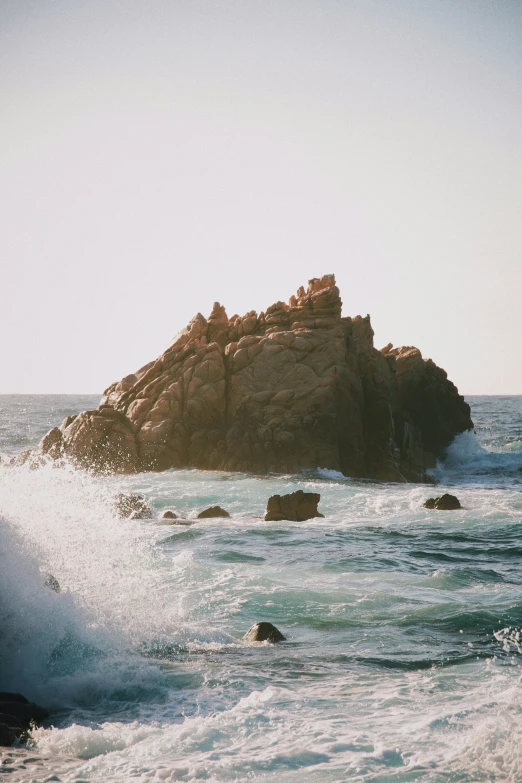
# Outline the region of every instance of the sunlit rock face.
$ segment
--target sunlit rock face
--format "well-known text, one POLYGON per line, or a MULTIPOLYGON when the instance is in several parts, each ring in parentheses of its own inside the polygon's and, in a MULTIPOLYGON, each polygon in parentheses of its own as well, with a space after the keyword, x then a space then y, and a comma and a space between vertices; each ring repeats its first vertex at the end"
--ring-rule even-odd
POLYGON ((277 301, 264 312, 228 317, 223 306, 216 302, 208 319, 198 313, 160 358, 105 390, 99 409, 61 426, 61 445, 54 434, 52 457, 59 449, 79 465, 122 472, 192 466, 201 469, 264 472, 298 472, 303 469, 328 468, 348 475, 394 481, 419 481, 456 434, 473 427, 469 408, 444 372, 414 348, 375 350, 370 317, 341 317, 341 300, 333 274, 313 279, 286 303, 277 301))

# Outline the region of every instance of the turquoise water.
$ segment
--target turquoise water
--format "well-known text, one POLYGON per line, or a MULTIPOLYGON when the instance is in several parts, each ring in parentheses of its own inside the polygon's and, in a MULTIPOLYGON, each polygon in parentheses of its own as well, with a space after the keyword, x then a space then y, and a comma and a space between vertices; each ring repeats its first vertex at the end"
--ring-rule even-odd
MULTIPOLYGON (((362 781, 522 781, 521 652, 519 634, 522 623, 522 397, 470 397, 477 434, 458 436, 444 465, 436 468, 437 494, 450 490, 461 499, 462 511, 428 511, 421 506, 434 487, 355 481, 325 470, 311 475, 261 477, 190 470, 107 478, 49 466, 39 470, 0 468, 0 689, 19 690, 52 710, 53 727, 34 730, 33 747, 7 759, 5 779, 83 781, 362 781), (303 523, 262 521, 268 495, 299 489, 320 492, 323 518, 303 523), (144 493, 153 512, 149 520, 118 520, 113 501, 120 490, 144 493), (240 637, 257 620, 271 620, 289 639, 279 645, 243 645, 240 637), (192 520, 203 507, 219 503, 231 513, 231 519, 198 521, 190 526, 167 525, 158 518, 167 507, 192 520), (63 592, 56 594, 42 586, 48 572, 59 580, 63 592)), ((97 405, 96 397, 0 397, 0 452, 12 454, 32 444, 69 413, 97 405)))

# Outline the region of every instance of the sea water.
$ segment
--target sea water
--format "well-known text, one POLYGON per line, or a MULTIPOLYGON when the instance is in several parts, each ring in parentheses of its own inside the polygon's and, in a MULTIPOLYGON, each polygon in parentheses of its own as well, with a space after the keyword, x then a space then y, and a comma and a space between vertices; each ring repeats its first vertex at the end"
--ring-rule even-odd
MULTIPOLYGON (((434 473, 440 485, 389 484, 349 479, 325 469, 312 474, 258 476, 247 474, 177 470, 128 476, 97 477, 69 468, 0 467, 0 690, 20 691, 53 712, 47 726, 33 730, 29 748, 3 749, 1 769, 6 780, 122 783, 126 781, 391 781, 522 781, 522 397, 470 397, 476 432, 459 435, 434 473), (323 518, 301 523, 263 521, 268 496, 298 490, 320 492, 323 518), (118 492, 142 493, 153 512, 149 519, 118 519, 114 503, 118 492), (241 637, 255 621, 272 621, 288 637, 282 644, 243 644, 241 637), (230 512, 230 519, 201 520, 181 527, 159 518, 167 508, 192 522, 200 510, 218 503, 230 512), (448 491, 460 497, 462 511, 439 511, 422 508, 425 498, 448 491), (44 584, 50 573, 60 582, 60 594, 44 584)), ((66 396, 0 396, 0 452, 9 455, 34 444, 69 413, 96 406, 98 398, 66 396)))

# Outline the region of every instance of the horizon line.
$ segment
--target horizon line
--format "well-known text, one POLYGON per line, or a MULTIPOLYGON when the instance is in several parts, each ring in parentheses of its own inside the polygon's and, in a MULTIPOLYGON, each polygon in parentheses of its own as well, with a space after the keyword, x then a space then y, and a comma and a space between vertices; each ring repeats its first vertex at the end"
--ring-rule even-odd
MULTIPOLYGON (((0 391, 0 397, 5 396, 99 396, 100 398, 103 396, 103 392, 36 392, 6 392, 0 391)), ((510 396, 522 396, 522 391, 517 392, 490 392, 486 393, 474 392, 467 392, 463 393, 459 392, 463 397, 468 397, 479 396, 483 397, 510 396)))

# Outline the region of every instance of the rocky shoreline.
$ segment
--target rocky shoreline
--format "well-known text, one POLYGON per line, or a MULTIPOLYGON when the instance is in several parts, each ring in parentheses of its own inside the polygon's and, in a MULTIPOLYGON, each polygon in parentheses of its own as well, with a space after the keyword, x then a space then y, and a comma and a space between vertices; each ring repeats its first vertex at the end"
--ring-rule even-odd
POLYGON ((277 302, 264 312, 228 317, 224 307, 216 302, 207 320, 199 312, 160 357, 107 389, 98 408, 68 418, 45 436, 36 450, 20 455, 17 462, 64 458, 87 470, 124 473, 187 467, 235 471, 297 473, 304 469, 327 468, 349 476, 391 481, 426 481, 428 471, 442 455, 456 434, 473 428, 469 407, 445 372, 414 347, 374 349, 370 316, 341 317, 341 299, 333 274, 310 280, 306 291, 302 286, 288 303, 277 302))

